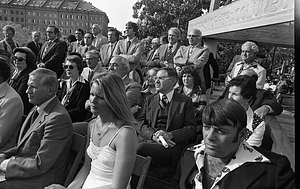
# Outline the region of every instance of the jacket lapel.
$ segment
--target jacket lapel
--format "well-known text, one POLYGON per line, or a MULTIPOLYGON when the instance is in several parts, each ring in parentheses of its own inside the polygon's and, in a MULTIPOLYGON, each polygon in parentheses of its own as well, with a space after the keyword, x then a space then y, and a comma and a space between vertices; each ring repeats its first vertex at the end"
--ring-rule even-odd
POLYGON ((169 127, 174 116, 178 106, 180 102, 180 97, 176 91, 174 91, 174 94, 170 104, 170 108, 169 109, 167 123, 166 130, 168 130, 168 126, 169 127))

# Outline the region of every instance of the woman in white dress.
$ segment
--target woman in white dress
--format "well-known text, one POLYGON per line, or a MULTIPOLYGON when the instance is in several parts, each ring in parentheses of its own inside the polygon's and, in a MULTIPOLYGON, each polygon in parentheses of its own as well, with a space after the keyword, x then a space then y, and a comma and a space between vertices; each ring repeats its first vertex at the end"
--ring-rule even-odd
MULTIPOLYGON (((99 75, 95 76, 92 83, 90 97, 90 103, 91 111, 98 117, 89 123, 87 134, 88 139, 84 165, 83 166, 71 184, 66 188, 79 189, 103 189, 101 188, 110 189, 130 189, 130 180, 133 168, 135 162, 137 142, 137 136, 134 128, 133 127, 136 123, 134 118, 130 111, 128 102, 126 97, 124 85, 120 76, 112 73, 102 73, 99 75)), ((55 184, 46 187, 46 189, 61 189, 65 187, 55 184)))

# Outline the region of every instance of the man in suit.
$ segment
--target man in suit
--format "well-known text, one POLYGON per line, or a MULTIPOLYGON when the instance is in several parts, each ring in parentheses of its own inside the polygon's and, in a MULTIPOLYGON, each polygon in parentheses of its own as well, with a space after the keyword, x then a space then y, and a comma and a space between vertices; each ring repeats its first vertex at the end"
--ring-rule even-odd
POLYGON ((124 34, 126 37, 125 39, 118 41, 118 42, 114 50, 113 55, 119 55, 123 57, 128 59, 130 64, 130 71, 132 71, 136 66, 140 67, 140 59, 144 51, 144 45, 136 36, 136 35, 138 31, 138 26, 137 24, 132 22, 128 22, 126 25, 126 30, 125 28, 124 34))
POLYGON ((119 39, 119 32, 118 30, 114 28, 110 28, 109 30, 108 28, 108 44, 103 44, 100 50, 100 55, 101 65, 105 67, 108 67, 110 61, 112 57, 114 49, 115 49, 117 42, 119 39))
POLYGON ((148 66, 163 67, 174 67, 174 61, 173 59, 179 48, 181 46, 179 42, 180 35, 180 31, 178 28, 174 27, 172 28, 170 28, 168 32, 168 41, 170 41, 166 44, 161 45, 158 49, 156 54, 155 55, 153 62, 149 62, 148 66))
POLYGON ((89 32, 87 32, 86 34, 85 32, 84 39, 84 45, 79 47, 78 49, 78 53, 83 57, 85 56, 85 53, 91 50, 96 50, 96 49, 95 45, 94 47, 92 43, 94 39, 94 38, 93 34, 89 32))
POLYGON ((63 72, 62 62, 63 63, 64 62, 67 52, 67 46, 65 42, 59 39, 59 29, 55 26, 50 26, 52 25, 48 26, 46 30, 47 40, 43 45, 39 53, 37 60, 37 66, 47 68, 54 71, 57 75, 58 78, 60 78, 63 72))
POLYGON ((153 61, 155 57, 158 52, 158 48, 160 47, 160 39, 158 38, 153 38, 151 41, 151 49, 147 55, 146 62, 146 66, 152 67, 156 66, 155 65, 153 61))
POLYGON ((20 96, 12 87, 8 85, 7 81, 9 80, 11 72, 10 67, 4 59, 0 58, 0 115, 0 152, 8 149, 16 145, 17 137, 21 123, 22 117, 24 113, 24 109, 22 100, 20 96))
POLYGON ((252 69, 257 73, 258 77, 258 79, 256 83, 256 87, 259 89, 263 89, 266 79, 266 70, 259 63, 262 61, 256 57, 257 54, 259 50, 257 45, 254 42, 248 41, 243 44, 241 48, 242 52, 241 53, 241 57, 242 61, 236 63, 233 67, 229 75, 227 76, 225 85, 227 83, 233 78, 239 75, 244 70, 248 69, 252 69))
POLYGON ((100 62, 99 64, 100 58, 99 52, 95 50, 90 50, 92 51, 87 51, 85 54, 85 59, 88 67, 85 67, 82 72, 81 74, 85 80, 91 82, 94 75, 103 72, 108 71, 103 67, 101 67, 100 62))
MULTIPOLYGON (((202 35, 201 31, 198 29, 193 29, 188 32, 188 33, 187 37, 189 42, 189 46, 181 46, 174 57, 174 64, 178 67, 186 65, 193 65, 197 68, 201 82, 200 83, 201 90, 203 91, 201 97, 202 101, 205 101, 208 105, 206 94, 207 87, 204 75, 204 68, 208 61, 209 57, 210 51, 207 47, 203 47, 201 43, 202 35)), ((199 108, 204 108, 205 104, 204 104, 199 108)), ((209 71, 211 70, 207 70, 205 71, 209 71)))
POLYGON ((172 180, 174 189, 206 188, 233 189, 254 189, 258 188, 271 189, 282 189, 280 188, 290 189, 295 188, 295 178, 288 159, 284 156, 268 151, 258 147, 252 147, 244 140, 246 135, 247 116, 243 107, 237 102, 231 99, 222 99, 209 104, 204 110, 202 117, 203 125, 203 141, 199 144, 192 146, 185 151, 179 164, 175 175, 172 180))
MULTIPOLYGON (((280 105, 282 104, 277 103, 274 95, 270 91, 262 89, 257 89, 256 91, 256 95, 248 102, 251 108, 254 112, 256 114, 261 118, 268 114, 277 116, 281 114, 284 108, 280 105)), ((257 73, 254 70, 250 69, 246 69, 248 70, 244 70, 239 74, 242 75, 248 75, 254 78, 255 81, 257 81, 258 77, 257 73)), ((229 89, 227 86, 223 93, 218 99, 228 98, 229 89)))
POLYGON ((33 31, 32 34, 32 41, 28 43, 27 43, 26 47, 27 47, 33 51, 36 57, 37 57, 42 46, 42 43, 40 42, 39 41, 41 37, 41 33, 38 31, 33 31))
POLYGON ((30 102, 36 106, 32 110, 24 122, 21 128, 17 144, 16 146, 1 153, 0 156, 0 168, 5 174, 6 181, 0 182, 0 188, 13 189, 21 188, 26 189, 39 189, 44 187, 53 183, 63 183, 65 178, 65 167, 71 145, 72 133, 72 124, 71 119, 67 111, 56 96, 58 85, 56 73, 51 70, 43 68, 39 68, 30 73, 27 92, 30 102))
POLYGON ((83 38, 84 36, 84 32, 81 28, 77 28, 79 29, 76 29, 75 34, 76 41, 72 42, 69 47, 69 52, 67 53, 76 52, 80 53, 80 47, 85 45, 83 38))
POLYGON ((152 158, 151 165, 157 167, 171 166, 174 173, 177 165, 180 158, 180 154, 187 144, 189 140, 196 136, 196 119, 194 113, 193 104, 191 98, 180 94, 173 90, 178 78, 177 71, 173 68, 161 68, 156 75, 155 86, 158 93, 147 98, 142 112, 138 120, 137 132, 142 138, 138 145, 138 154, 144 156, 149 156, 152 158), (164 138, 165 142, 162 142, 164 138))
POLYGON ((92 34, 94 35, 93 46, 96 47, 97 52, 98 51, 100 51, 102 45, 107 44, 108 42, 107 37, 103 36, 101 33, 102 28, 101 27, 99 24, 93 24, 92 27, 92 34))

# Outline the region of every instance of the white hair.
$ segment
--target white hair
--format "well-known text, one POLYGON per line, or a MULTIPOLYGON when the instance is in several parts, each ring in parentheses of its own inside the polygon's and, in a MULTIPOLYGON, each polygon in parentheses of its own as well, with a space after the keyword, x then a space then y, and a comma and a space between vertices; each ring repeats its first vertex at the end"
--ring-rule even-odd
POLYGON ((257 45, 253 42, 249 41, 246 41, 242 46, 242 47, 245 46, 250 46, 250 49, 254 51, 256 54, 259 50, 259 49, 257 45))
POLYGON ((130 67, 129 60, 128 59, 124 57, 119 55, 116 55, 111 59, 115 59, 116 63, 120 63, 124 65, 124 67, 128 68, 127 69, 127 73, 131 72, 130 71, 130 67))

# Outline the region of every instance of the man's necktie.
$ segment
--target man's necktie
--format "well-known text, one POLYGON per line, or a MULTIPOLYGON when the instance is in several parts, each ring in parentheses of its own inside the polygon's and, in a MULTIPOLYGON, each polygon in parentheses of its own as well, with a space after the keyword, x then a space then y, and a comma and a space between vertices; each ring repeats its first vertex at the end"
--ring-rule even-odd
POLYGON ((237 74, 237 76, 239 76, 243 70, 244 68, 244 64, 243 62, 237 74))
POLYGON ((194 47, 190 46, 189 51, 189 56, 190 58, 193 52, 194 48, 194 47))
POLYGON ((91 83, 93 77, 93 73, 94 74, 92 70, 90 70, 89 73, 88 77, 88 81, 91 83))
POLYGON ((164 94, 162 97, 162 98, 159 103, 162 110, 163 109, 166 107, 166 106, 168 102, 167 96, 164 94))
POLYGON ((170 56, 172 54, 172 50, 173 46, 171 44, 168 48, 167 52, 167 56, 170 56))
POLYGON ((39 43, 35 43, 36 46, 39 52, 40 48, 39 43))
POLYGON ((48 50, 52 43, 50 40, 49 43, 48 41, 44 49, 42 56, 42 58, 44 58, 46 54, 48 51, 48 50))
POLYGON ((131 41, 127 41, 127 48, 126 53, 128 53, 131 43, 131 41))

